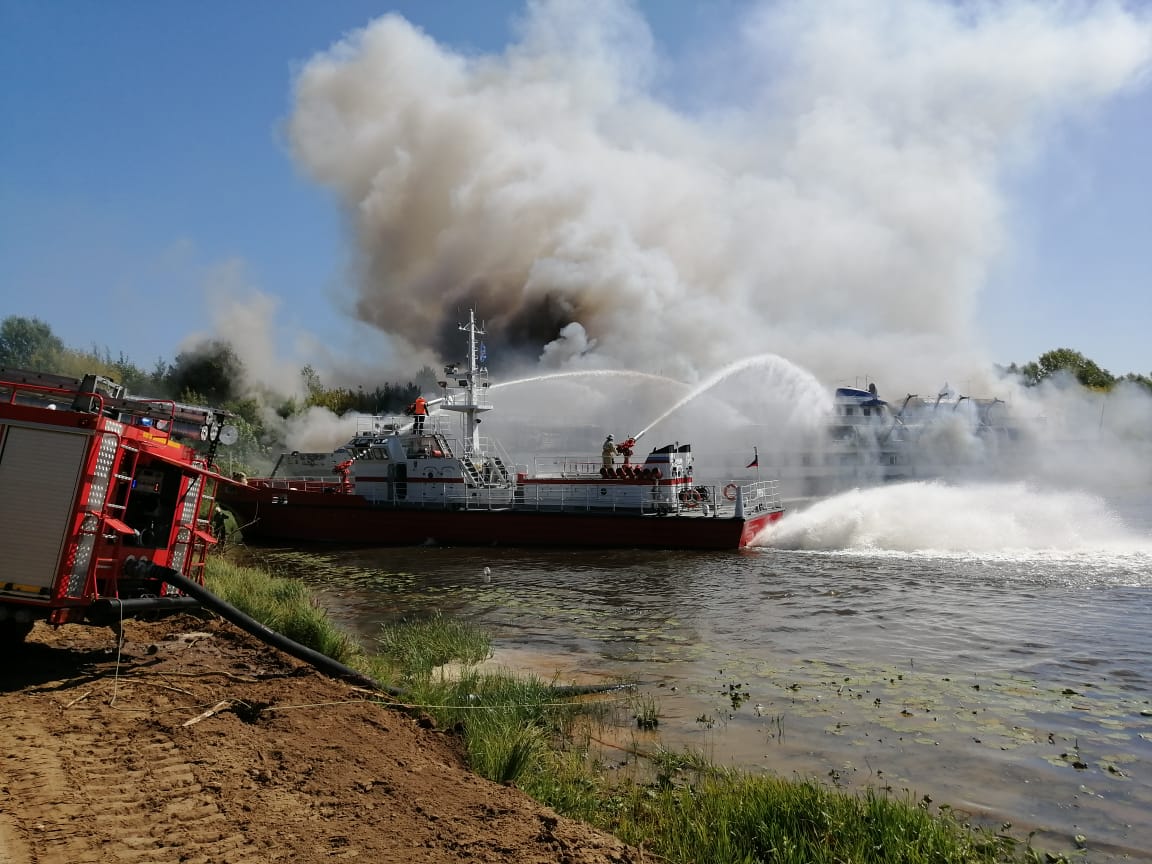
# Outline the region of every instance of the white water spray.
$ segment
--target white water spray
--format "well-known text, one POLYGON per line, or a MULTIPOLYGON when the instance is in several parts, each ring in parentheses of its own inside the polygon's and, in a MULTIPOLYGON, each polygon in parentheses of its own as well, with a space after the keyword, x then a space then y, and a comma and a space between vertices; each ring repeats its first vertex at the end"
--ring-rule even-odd
POLYGON ((712 374, 634 436, 639 438, 661 422, 701 395, 737 373, 756 368, 768 370, 767 386, 785 398, 792 414, 789 420, 808 426, 815 425, 827 419, 831 412, 832 404, 831 397, 824 386, 811 374, 787 360, 775 354, 762 354, 736 361, 712 374))
POLYGON ((625 370, 578 370, 543 374, 490 385, 490 389, 496 389, 500 388, 555 380, 586 377, 586 378, 611 377, 630 378, 642 381, 651 381, 683 388, 689 386, 684 382, 665 376, 641 372, 625 370))
POLYGON ((1024 483, 951 486, 939 483, 915 482, 848 492, 818 502, 805 510, 789 514, 762 538, 759 545, 795 550, 876 553, 923 553, 1009 557, 1065 553, 1144 556, 1152 568, 1152 542, 1134 533, 1100 497, 1080 492, 1039 491, 1024 483))

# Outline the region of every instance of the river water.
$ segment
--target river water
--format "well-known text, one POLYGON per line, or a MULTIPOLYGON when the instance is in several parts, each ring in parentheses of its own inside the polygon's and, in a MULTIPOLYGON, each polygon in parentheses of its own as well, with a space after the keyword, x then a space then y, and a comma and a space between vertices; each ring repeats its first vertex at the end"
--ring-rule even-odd
POLYGON ((420 548, 386 549, 260 550, 267 564, 310 581, 336 617, 370 640, 383 623, 438 612, 480 625, 493 636, 496 664, 567 682, 629 680, 659 707, 658 732, 623 732, 631 746, 691 747, 722 763, 856 788, 867 784, 962 810, 989 827, 1009 822, 1018 838, 1034 830, 1039 848, 1072 851, 1080 834, 1091 861, 1152 859, 1152 497, 1146 491, 1108 499, 1012 484, 963 486, 912 483, 838 495, 788 515, 759 548, 731 553, 420 548))

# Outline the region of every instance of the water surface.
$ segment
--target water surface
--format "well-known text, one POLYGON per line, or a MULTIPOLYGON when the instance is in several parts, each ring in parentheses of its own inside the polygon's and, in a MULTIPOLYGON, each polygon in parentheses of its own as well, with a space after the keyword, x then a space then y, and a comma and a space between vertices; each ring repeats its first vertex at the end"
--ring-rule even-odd
POLYGON ((1018 837, 1036 829, 1041 848, 1071 850, 1075 834, 1087 838, 1089 860, 1152 860, 1152 500, 1138 495, 1115 501, 1009 485, 962 488, 910 484, 838 496, 787 517, 762 548, 723 554, 660 552, 420 548, 371 550, 262 550, 270 561, 314 583, 332 613, 371 640, 381 624, 437 611, 478 624, 492 634, 499 662, 565 681, 630 680, 658 701, 660 744, 700 749, 714 759, 751 770, 809 777, 850 788, 868 784, 963 809, 992 827, 1009 821, 1018 837))

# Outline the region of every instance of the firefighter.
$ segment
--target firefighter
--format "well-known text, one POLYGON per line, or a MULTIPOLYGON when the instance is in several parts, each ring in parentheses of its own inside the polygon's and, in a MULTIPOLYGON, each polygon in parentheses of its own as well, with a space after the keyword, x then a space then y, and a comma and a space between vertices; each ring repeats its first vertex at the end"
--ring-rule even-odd
POLYGON ((616 452, 616 448, 612 434, 608 434, 604 442, 602 450, 602 468, 607 471, 611 471, 614 467, 614 457, 616 452))
POLYGON ((407 413, 411 414, 414 418, 414 432, 418 435, 423 433, 424 421, 427 414, 427 403, 423 396, 418 396, 416 400, 410 405, 407 413))

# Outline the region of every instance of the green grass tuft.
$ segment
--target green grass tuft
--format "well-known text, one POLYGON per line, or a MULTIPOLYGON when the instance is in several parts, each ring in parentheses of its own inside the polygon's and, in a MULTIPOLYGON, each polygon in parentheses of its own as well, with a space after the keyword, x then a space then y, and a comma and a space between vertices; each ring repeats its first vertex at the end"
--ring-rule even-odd
POLYGON ((359 660, 360 651, 354 639, 335 625, 320 606, 316 604, 308 587, 300 581, 274 577, 259 569, 235 564, 220 556, 210 556, 206 563, 205 586, 219 597, 246 614, 290 639, 348 665, 359 660))
POLYGON ((460 622, 444 619, 438 611, 429 618, 383 626, 377 641, 381 655, 388 659, 410 680, 426 678, 436 669, 450 663, 457 663, 467 666, 476 665, 491 656, 491 640, 478 628, 460 622))

